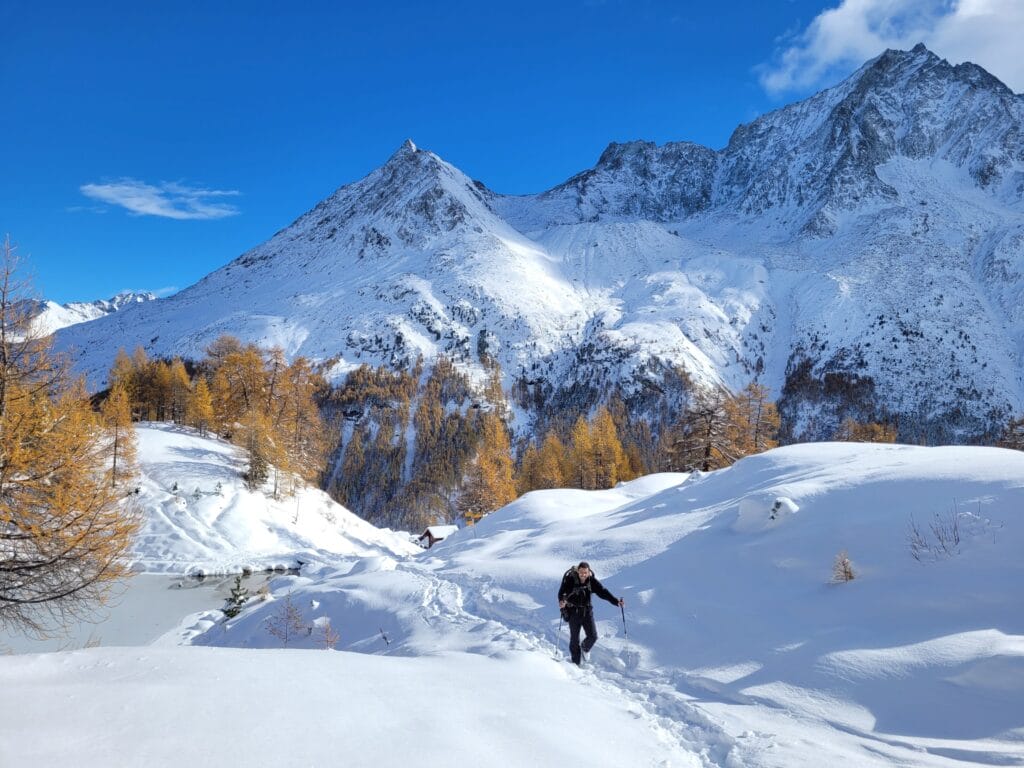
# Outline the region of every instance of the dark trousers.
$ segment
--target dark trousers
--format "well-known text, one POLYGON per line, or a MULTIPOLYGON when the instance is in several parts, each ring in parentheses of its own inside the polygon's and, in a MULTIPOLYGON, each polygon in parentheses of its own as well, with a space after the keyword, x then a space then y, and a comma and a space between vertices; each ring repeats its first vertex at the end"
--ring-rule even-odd
POLYGON ((568 621, 570 632, 570 650, 572 662, 579 665, 581 660, 581 651, 589 652, 596 642, 598 638, 594 620, 592 607, 581 609, 570 609, 568 621), (581 627, 586 634, 581 647, 579 638, 581 627))

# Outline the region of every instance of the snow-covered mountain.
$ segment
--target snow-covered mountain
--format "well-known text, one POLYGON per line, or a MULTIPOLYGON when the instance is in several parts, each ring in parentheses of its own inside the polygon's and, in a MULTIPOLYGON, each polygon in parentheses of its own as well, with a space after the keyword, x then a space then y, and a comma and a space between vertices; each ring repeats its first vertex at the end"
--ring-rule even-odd
POLYGON ((61 304, 48 300, 34 302, 29 310, 35 332, 50 335, 61 329, 81 323, 88 322, 125 309, 131 306, 155 300, 157 295, 149 292, 122 292, 109 299, 86 302, 72 302, 61 304))
POLYGON ((903 439, 958 440, 985 433, 1024 405, 1024 98, 975 65, 952 66, 919 45, 911 51, 886 51, 837 86, 739 127, 722 151, 687 143, 610 145, 594 167, 537 196, 497 195, 435 155, 406 142, 378 171, 341 189, 267 241, 174 297, 58 333, 59 345, 76 350, 79 367, 100 384, 119 346, 143 345, 151 354, 194 356, 223 332, 334 363, 336 376, 363 362, 403 365, 443 353, 475 366, 482 351, 498 357, 507 376, 549 394, 565 388, 598 399, 617 383, 634 392, 680 365, 698 382, 739 388, 756 375, 780 394, 785 427, 791 437, 827 437, 842 417, 897 418, 903 439))

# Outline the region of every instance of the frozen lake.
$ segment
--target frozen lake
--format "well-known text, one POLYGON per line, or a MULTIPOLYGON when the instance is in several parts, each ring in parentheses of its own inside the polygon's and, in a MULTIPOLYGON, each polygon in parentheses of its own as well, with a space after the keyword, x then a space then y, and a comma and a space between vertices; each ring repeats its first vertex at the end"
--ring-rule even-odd
MULTIPOLYGON (((95 646, 142 646, 151 644, 180 625, 184 618, 193 613, 222 608, 234 581, 234 576, 209 577, 202 580, 193 578, 151 574, 138 574, 125 583, 116 597, 89 620, 68 627, 58 636, 41 640, 0 630, 0 653, 36 653, 78 649, 95 646)), ((253 593, 268 580, 269 574, 254 574, 243 578, 243 584, 253 593)))

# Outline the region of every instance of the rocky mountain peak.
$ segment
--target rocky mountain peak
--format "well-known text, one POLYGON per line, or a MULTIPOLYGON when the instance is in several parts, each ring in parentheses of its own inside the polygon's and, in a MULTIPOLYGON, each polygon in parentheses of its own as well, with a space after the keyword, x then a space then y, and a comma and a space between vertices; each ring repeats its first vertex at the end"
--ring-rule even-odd
MULTIPOLYGON (((846 411, 821 412, 836 380, 856 400, 857 415, 874 419, 873 402, 951 435, 982 432, 1024 401, 1020 351, 1024 174, 1024 111, 1022 100, 977 66, 949 64, 921 45, 909 51, 886 51, 835 87, 741 125, 720 152, 689 142, 612 142, 593 167, 538 195, 495 195, 434 154, 406 141, 379 169, 339 190, 273 238, 174 297, 62 333, 64 348, 87 350, 89 371, 102 377, 118 347, 143 343, 152 354, 193 354, 224 331, 321 360, 340 360, 338 372, 362 362, 402 365, 443 353, 472 366, 482 351, 500 358, 503 369, 546 387, 601 393, 620 378, 630 387, 662 365, 682 367, 697 380, 742 387, 754 374, 785 396, 791 433, 828 435, 846 411)), ((552 403, 553 389, 531 394, 552 403)))

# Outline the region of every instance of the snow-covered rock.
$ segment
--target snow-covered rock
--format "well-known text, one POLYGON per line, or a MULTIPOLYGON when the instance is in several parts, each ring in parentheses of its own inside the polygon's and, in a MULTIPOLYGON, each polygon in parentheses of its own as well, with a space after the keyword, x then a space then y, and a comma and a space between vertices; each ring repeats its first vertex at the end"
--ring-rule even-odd
POLYGON ((783 496, 773 496, 771 494, 757 493, 742 498, 739 503, 737 517, 732 529, 738 532, 747 532, 763 530, 773 525, 778 524, 798 511, 799 507, 793 500, 783 496))

